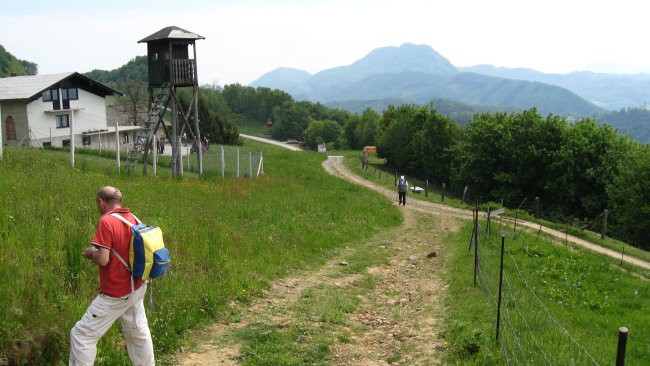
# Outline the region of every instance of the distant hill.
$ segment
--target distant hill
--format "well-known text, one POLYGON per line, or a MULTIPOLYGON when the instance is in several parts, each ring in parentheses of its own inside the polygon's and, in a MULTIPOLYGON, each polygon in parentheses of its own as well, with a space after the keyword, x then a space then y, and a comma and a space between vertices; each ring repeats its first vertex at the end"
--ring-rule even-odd
POLYGON ((281 67, 262 76, 256 80, 259 85, 270 87, 274 89, 291 90, 295 92, 303 93, 307 90, 303 86, 312 75, 309 72, 292 68, 281 67), (275 86, 280 84, 282 88, 275 86))
POLYGON ((13 75, 11 74, 20 75, 36 75, 38 72, 38 65, 35 63, 23 60, 18 59, 13 55, 6 50, 1 44, 0 47, 0 77, 8 77, 13 75))
POLYGON ((508 109, 526 109, 535 107, 543 114, 553 113, 560 115, 589 116, 602 112, 601 108, 581 98, 567 89, 548 84, 489 76, 470 72, 461 72, 446 59, 430 47, 425 45, 415 45, 407 43, 399 47, 387 47, 376 49, 363 58, 348 66, 342 66, 322 71, 311 76, 303 71, 292 69, 290 74, 291 80, 287 76, 287 69, 277 69, 264 75, 253 82, 250 86, 263 86, 280 89, 288 92, 296 98, 325 103, 343 103, 347 101, 371 101, 393 99, 417 104, 427 103, 433 99, 449 99, 471 104, 497 106, 508 109))
POLYGON ((495 67, 491 65, 478 65, 472 67, 460 68, 461 71, 478 73, 484 75, 518 80, 533 81, 559 86, 567 89, 587 100, 607 110, 616 110, 629 107, 638 107, 650 101, 650 74, 639 74, 633 75, 596 73, 585 71, 566 74, 546 74, 531 69, 495 67))
MULTIPOLYGON (((425 104, 430 104, 439 112, 450 117, 458 124, 464 124, 473 119, 475 113, 492 112, 499 112, 512 113, 520 111, 518 108, 491 106, 482 105, 484 106, 475 105, 453 100, 443 99, 433 99, 425 104)), ((360 115, 365 109, 370 108, 380 114, 390 105, 397 106, 404 104, 410 104, 410 102, 402 99, 382 99, 378 100, 355 100, 336 102, 329 102, 325 105, 331 108, 343 109, 360 115)))

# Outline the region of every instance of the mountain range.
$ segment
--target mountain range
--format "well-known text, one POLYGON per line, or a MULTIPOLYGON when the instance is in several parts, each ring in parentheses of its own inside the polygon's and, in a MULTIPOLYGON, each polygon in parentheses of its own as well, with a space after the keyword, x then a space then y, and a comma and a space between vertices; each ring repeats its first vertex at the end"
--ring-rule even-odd
POLYGON ((249 85, 255 87, 260 86, 281 89, 293 95, 296 99, 313 101, 344 108, 348 105, 364 106, 381 105, 396 100, 420 104, 442 99, 466 103, 470 105, 487 106, 503 109, 527 109, 536 107, 541 114, 551 113, 563 116, 588 117, 611 110, 629 107, 638 107, 650 99, 650 74, 633 75, 601 74, 589 72, 576 72, 568 74, 546 74, 530 69, 513 69, 482 65, 472 67, 458 68, 429 46, 406 43, 398 47, 384 47, 373 50, 366 56, 350 65, 331 68, 312 75, 306 71, 282 67, 265 74, 249 85))

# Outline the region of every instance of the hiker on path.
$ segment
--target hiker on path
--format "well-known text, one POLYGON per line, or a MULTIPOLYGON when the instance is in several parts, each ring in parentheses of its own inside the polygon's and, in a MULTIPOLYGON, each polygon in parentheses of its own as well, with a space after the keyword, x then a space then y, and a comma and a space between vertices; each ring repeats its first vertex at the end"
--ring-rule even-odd
POLYGON ((136 225, 136 220, 128 208, 121 207, 122 197, 121 192, 115 187, 105 186, 100 189, 96 196, 97 207, 101 215, 91 246, 84 250, 83 256, 99 266, 99 294, 92 302, 81 319, 71 330, 69 365, 92 365, 95 361, 98 341, 118 318, 120 319, 129 357, 134 365, 155 365, 152 340, 143 302, 143 298, 147 287, 144 281, 133 279, 134 292, 132 294, 131 274, 115 255, 114 251, 128 260, 131 235, 131 229, 117 218, 108 214, 115 212, 136 225))
POLYGON ((398 205, 401 204, 405 206, 406 197, 406 193, 408 190, 409 186, 408 181, 405 180, 404 176, 400 176, 400 178, 396 185, 397 185, 398 195, 398 201, 399 199, 398 205))

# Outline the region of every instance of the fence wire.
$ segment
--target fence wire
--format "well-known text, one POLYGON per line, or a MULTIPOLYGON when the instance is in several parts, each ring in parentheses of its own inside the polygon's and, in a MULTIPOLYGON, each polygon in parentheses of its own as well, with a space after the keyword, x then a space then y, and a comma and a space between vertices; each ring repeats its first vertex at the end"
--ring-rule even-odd
MULTIPOLYGON (((205 174, 213 176, 219 176, 241 178, 254 178, 264 174, 264 161, 262 153, 259 151, 248 150, 237 147, 220 145, 210 145, 208 151, 203 152, 203 170, 205 174)), ((193 172, 197 171, 197 165, 196 154, 190 154, 189 158, 185 157, 184 164, 193 172)))
MULTIPOLYGON (((512 238, 508 238, 504 255, 504 267, 501 304, 501 314, 499 332, 499 346, 508 365, 599 365, 591 353, 575 339, 561 322, 554 316, 536 293, 534 287, 529 284, 525 271, 508 248, 508 241, 512 242, 512 238)), ((486 306, 496 311, 498 304, 501 244, 497 244, 478 222, 478 262, 477 285, 481 290, 486 306)))

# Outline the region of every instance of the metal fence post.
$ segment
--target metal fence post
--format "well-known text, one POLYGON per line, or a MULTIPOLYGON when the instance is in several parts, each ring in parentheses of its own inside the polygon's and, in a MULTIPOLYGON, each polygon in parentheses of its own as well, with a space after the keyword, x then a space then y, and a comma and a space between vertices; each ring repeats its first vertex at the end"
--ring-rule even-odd
POLYGON ((501 235, 501 245, 500 268, 499 286, 498 297, 497 319, 496 328, 496 338, 497 344, 499 340, 500 322, 501 307, 502 293, 503 271, 504 246, 505 248, 505 237, 501 235))
POLYGON ((479 265, 478 248, 478 224, 479 226, 478 217, 478 210, 477 208, 475 218, 476 222, 475 226, 476 230, 474 236, 474 247, 475 251, 474 255, 475 259, 474 267, 474 286, 476 286, 477 282, 477 277, 479 265))
POLYGON ((625 363, 626 345, 627 341, 628 329, 625 327, 620 327, 619 330, 619 335, 617 353, 616 362, 616 366, 623 366, 625 363))

